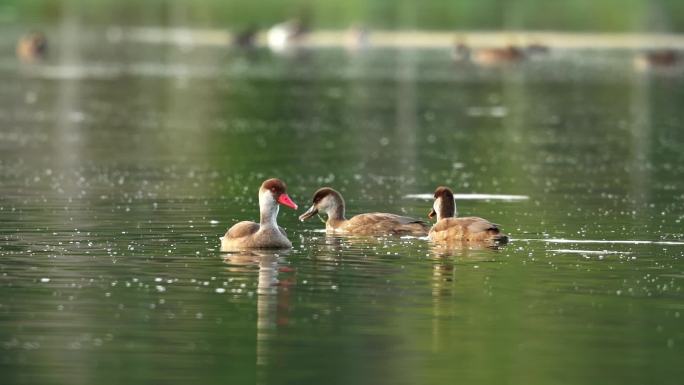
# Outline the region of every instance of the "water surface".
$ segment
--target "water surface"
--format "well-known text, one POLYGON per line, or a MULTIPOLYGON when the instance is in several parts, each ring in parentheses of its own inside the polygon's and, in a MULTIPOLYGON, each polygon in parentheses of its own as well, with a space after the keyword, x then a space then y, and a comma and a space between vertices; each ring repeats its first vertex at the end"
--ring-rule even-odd
POLYGON ((318 49, 275 55, 265 50, 243 52, 216 46, 188 46, 107 39, 107 30, 80 34, 61 30, 45 62, 22 65, 13 58, 13 33, 0 38, 0 368, 3 384, 70 383, 340 383, 435 384, 459 382, 474 384, 673 384, 682 382, 683 308, 684 130, 684 83, 678 72, 635 72, 631 52, 561 50, 518 65, 489 68, 453 64, 446 49, 372 49, 354 54, 340 49, 318 49), (456 202, 461 215, 479 215, 499 224, 514 240, 501 250, 458 250, 438 248, 416 238, 348 239, 325 237, 320 221, 297 222, 297 212, 283 207, 278 218, 295 246, 290 252, 222 256, 217 238, 238 220, 257 219, 257 186, 272 175, 287 181, 291 197, 304 208, 317 187, 332 185, 346 197, 348 214, 384 210, 424 218, 432 203, 421 198, 439 185, 449 185, 459 194, 492 194, 456 202), (501 195, 522 196, 528 199, 491 199, 501 195))

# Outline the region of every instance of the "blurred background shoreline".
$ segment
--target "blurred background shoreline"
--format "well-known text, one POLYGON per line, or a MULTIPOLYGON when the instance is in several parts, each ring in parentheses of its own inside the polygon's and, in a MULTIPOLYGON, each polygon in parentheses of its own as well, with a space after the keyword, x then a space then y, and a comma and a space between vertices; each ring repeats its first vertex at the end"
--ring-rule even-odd
MULTIPOLYGON (((495 47, 509 45, 526 45, 544 42, 556 48, 578 49, 591 48, 643 49, 648 48, 684 48, 684 34, 659 34, 613 33, 552 32, 530 31, 429 31, 407 30, 401 31, 380 30, 369 32, 368 45, 378 48, 451 48, 456 42, 463 41, 474 47, 495 47)), ((219 29, 164 28, 155 27, 112 27, 109 31, 120 38, 128 41, 159 44, 230 45, 233 38, 229 32, 219 29)), ((321 30, 311 32, 302 40, 297 43, 299 48, 321 48, 346 46, 349 40, 349 31, 341 30, 321 30)), ((266 45, 266 33, 257 35, 256 42, 260 45, 266 45)))

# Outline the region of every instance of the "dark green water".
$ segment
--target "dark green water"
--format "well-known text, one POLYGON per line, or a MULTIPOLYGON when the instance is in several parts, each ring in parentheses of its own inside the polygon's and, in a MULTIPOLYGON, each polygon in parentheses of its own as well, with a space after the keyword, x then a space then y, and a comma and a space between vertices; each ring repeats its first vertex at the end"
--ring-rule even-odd
POLYGON ((295 384, 681 384, 684 338, 684 151, 684 80, 678 73, 634 72, 631 52, 562 51, 511 67, 489 68, 452 64, 447 50, 371 50, 355 54, 336 49, 321 49, 280 56, 264 51, 245 53, 217 47, 160 45, 106 40, 104 32, 60 31, 46 62, 21 66, 13 56, 14 34, 0 40, 0 382, 4 384, 290 383, 295 384), (443 183, 462 193, 528 195, 528 200, 460 200, 459 213, 484 217, 502 225, 514 241, 502 250, 441 250, 420 239, 332 239, 319 232, 322 223, 296 221, 317 187, 332 185, 345 195, 349 212, 390 211, 424 218, 432 203, 405 195, 429 193, 443 183), (261 181, 274 175, 286 181, 300 212, 282 208, 279 219, 295 245, 289 253, 233 256, 225 261, 217 240, 233 222, 257 218, 256 192, 261 181))
POLYGON ((159 0, 4 0, 0 6, 0 22, 8 23, 15 22, 27 24, 60 24, 67 20, 85 25, 170 26, 174 27, 217 28, 241 29, 248 25, 257 25, 264 28, 292 17, 305 17, 315 29, 345 29, 354 24, 364 24, 372 29, 455 30, 509 30, 635 32, 684 32, 684 3, 678 0, 569 0, 553 2, 541 0, 450 0, 347 0, 343 2, 336 0, 195 0, 189 1, 159 0))

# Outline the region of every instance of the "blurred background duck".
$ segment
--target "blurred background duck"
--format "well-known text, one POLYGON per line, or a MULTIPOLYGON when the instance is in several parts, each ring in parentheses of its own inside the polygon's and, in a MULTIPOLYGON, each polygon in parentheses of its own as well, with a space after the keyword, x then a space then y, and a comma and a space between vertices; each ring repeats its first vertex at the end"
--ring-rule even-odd
POLYGON ((525 59, 526 55, 525 50, 513 45, 509 45, 505 47, 491 47, 475 49, 471 49, 468 45, 462 42, 457 42, 452 49, 452 60, 456 62, 464 62, 469 61, 475 64, 483 66, 490 66, 502 64, 519 62, 525 59))
POLYGON ((256 47, 257 37, 259 30, 256 25, 250 25, 236 31, 232 35, 232 45, 239 48, 246 49, 251 49, 256 47))
POLYGON ((41 32, 32 32, 23 36, 18 40, 16 48, 16 54, 19 59, 24 62, 32 62, 43 59, 47 52, 47 37, 41 32))
POLYGON ((505 47, 483 48, 476 51, 471 55, 471 60, 477 64, 485 66, 510 63, 516 63, 525 59, 525 52, 521 49, 513 45, 509 45, 505 47))
POLYGON ((310 30, 308 24, 304 18, 299 19, 293 19, 272 26, 267 32, 266 40, 270 49, 276 52, 281 52, 302 40, 310 30))
POLYGON ((658 50, 653 50, 637 54, 634 59, 634 67, 639 70, 660 69, 671 69, 677 67, 681 62, 681 57, 677 51, 670 49, 662 49, 658 50))

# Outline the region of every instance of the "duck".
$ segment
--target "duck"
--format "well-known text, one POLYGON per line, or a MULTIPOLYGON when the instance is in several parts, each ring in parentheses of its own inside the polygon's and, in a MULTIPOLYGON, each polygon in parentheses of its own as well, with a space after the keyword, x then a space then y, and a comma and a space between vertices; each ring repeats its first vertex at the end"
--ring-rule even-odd
POLYGON ((268 47, 275 52, 283 52, 294 43, 300 42, 309 30, 308 25, 304 19, 293 19, 274 25, 267 31, 266 38, 268 47))
POLYGON ((494 246, 506 244, 509 240, 508 236, 502 233, 498 225, 479 217, 456 217, 456 207, 452 190, 448 187, 440 186, 434 192, 434 201, 433 206, 428 215, 429 218, 436 218, 436 222, 429 231, 428 235, 428 239, 435 242, 473 244, 473 245, 484 244, 494 246))
POLYGON ((41 32, 32 32, 23 36, 18 40, 16 48, 16 54, 19 59, 24 62, 32 62, 44 58, 47 52, 47 37, 41 32))
POLYGON ((647 70, 651 68, 658 69, 665 69, 674 67, 680 63, 681 59, 677 52, 671 49, 664 49, 660 50, 655 50, 641 53, 634 58, 634 67, 639 70, 647 70))
POLYGON ((349 219, 345 218, 345 201, 339 192, 329 187, 323 187, 316 191, 312 200, 312 205, 306 212, 299 216, 300 221, 304 221, 323 211, 327 215, 326 228, 326 233, 365 236, 403 235, 426 236, 429 228, 428 224, 421 220, 395 214, 374 212, 356 215, 349 219))
POLYGON ((287 188, 284 182, 276 178, 272 178, 263 182, 259 190, 260 222, 242 221, 229 228, 221 239, 221 251, 225 252, 249 249, 290 249, 292 245, 285 232, 276 222, 280 204, 296 210, 298 206, 292 200, 287 193, 287 188))
POLYGON ((471 55, 471 60, 475 63, 484 66, 519 62, 525 59, 525 54, 522 49, 512 45, 500 48, 485 48, 474 51, 471 55))
POLYGON ((232 34, 232 42, 233 46, 244 49, 250 49, 255 48, 256 44, 257 35, 259 31, 256 25, 249 25, 236 31, 232 34))

